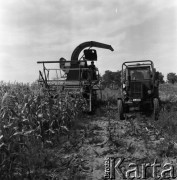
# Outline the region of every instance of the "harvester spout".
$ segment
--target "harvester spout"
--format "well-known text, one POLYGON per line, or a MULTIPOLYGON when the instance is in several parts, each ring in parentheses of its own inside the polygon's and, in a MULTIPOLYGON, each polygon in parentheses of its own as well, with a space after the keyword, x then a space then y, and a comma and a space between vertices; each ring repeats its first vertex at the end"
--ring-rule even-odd
POLYGON ((114 51, 114 50, 111 45, 106 44, 98 42, 92 41, 87 41, 89 42, 85 42, 76 47, 71 56, 71 61, 78 61, 79 55, 84 48, 89 47, 94 47, 108 49, 112 51, 114 51))

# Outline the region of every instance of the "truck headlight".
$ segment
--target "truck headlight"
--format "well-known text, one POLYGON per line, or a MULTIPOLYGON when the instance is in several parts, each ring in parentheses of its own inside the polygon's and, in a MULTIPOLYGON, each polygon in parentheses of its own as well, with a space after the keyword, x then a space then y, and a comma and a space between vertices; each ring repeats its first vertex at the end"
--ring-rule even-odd
POLYGON ((148 90, 148 91, 149 96, 152 92, 151 90, 148 90))

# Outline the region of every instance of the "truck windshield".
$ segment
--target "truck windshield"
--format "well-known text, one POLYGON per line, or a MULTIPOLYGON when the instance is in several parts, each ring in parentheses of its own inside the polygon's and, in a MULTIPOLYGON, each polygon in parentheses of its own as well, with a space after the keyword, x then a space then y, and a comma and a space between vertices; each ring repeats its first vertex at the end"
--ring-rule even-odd
POLYGON ((140 68, 142 69, 139 68, 137 69, 132 69, 130 70, 130 74, 131 80, 146 80, 150 79, 150 68, 140 68))

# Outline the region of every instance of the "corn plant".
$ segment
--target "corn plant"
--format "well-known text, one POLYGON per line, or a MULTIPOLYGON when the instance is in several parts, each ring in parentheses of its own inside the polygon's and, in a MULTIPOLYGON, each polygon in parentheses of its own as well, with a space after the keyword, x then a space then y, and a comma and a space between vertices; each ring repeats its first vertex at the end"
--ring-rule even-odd
POLYGON ((62 96, 59 92, 57 96, 52 96, 48 93, 44 91, 39 88, 32 89, 30 85, 15 83, 16 84, 5 83, 1 82, 0 91, 0 101, 2 102, 0 106, 1 110, 0 115, 0 179, 16 179, 32 177, 36 169, 43 167, 41 159, 42 150, 48 145, 53 145, 58 142, 58 138, 63 134, 69 134, 69 132, 72 122, 74 122, 83 111, 87 109, 87 103, 80 93, 74 92, 71 93, 67 92, 62 96))

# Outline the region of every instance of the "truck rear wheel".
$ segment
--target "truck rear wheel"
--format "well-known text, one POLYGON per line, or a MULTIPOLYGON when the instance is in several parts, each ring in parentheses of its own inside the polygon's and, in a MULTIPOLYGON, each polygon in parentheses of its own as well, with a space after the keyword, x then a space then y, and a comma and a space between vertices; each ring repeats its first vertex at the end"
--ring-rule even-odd
POLYGON ((154 120, 158 120, 159 116, 159 102, 158 98, 154 98, 153 101, 153 118, 154 120))
POLYGON ((123 112, 123 105, 122 100, 118 99, 117 103, 118 111, 118 120, 123 120, 124 119, 123 112))

